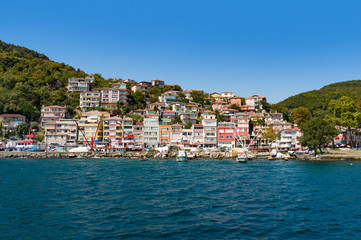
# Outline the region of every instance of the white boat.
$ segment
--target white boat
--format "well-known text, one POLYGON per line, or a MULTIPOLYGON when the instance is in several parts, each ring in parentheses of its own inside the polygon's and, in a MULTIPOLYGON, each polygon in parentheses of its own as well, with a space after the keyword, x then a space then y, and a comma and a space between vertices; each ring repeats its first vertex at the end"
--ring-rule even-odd
POLYGON ((176 161, 181 162, 186 162, 187 160, 187 155, 186 151, 182 150, 179 150, 176 158, 176 161))
POLYGON ((244 163, 248 161, 249 159, 246 152, 238 152, 237 155, 236 160, 237 162, 241 162, 244 163))

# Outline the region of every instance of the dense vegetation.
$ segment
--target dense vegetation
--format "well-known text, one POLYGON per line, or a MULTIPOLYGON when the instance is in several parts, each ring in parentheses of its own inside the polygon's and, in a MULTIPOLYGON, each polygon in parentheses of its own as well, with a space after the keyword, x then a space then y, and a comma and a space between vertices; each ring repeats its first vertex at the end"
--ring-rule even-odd
POLYGON ((350 81, 340 82, 328 85, 320 89, 306 92, 295 95, 284 100, 273 106, 275 108, 292 110, 302 106, 308 108, 313 116, 318 117, 323 117, 326 115, 331 113, 328 105, 331 100, 337 99, 343 96, 347 96, 351 98, 355 101, 356 106, 358 110, 361 110, 361 80, 354 80, 350 81))
MULTIPOLYGON (((36 120, 40 115, 40 110, 42 105, 58 105, 67 106, 70 113, 73 113, 75 108, 79 105, 79 93, 68 94, 65 87, 70 77, 85 77, 86 73, 63 63, 58 63, 50 60, 44 55, 26 48, 17 46, 0 41, 0 113, 18 113, 26 116, 28 120, 36 120)), ((108 84, 100 74, 96 74, 95 86, 100 87, 108 84)))

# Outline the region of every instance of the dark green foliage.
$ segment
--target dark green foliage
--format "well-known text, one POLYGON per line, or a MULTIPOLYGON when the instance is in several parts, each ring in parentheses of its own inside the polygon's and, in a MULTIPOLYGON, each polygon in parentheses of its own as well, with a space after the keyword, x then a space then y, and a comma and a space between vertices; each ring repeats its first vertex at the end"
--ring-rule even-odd
POLYGON ((360 112, 361 108, 361 80, 354 80, 350 81, 340 82, 328 85, 318 90, 315 90, 302 93, 296 95, 288 98, 276 104, 278 107, 282 107, 292 109, 302 106, 308 108, 313 116, 321 117, 321 118, 330 113, 328 109, 328 105, 331 100, 337 99, 343 96, 347 96, 352 98, 355 102, 357 108, 360 112))
POLYGON ((224 120, 224 115, 220 114, 218 110, 215 110, 215 114, 217 119, 217 122, 223 122, 224 120))
POLYGON ((44 55, 28 49, 10 44, 0 41, 0 113, 18 113, 26 116, 27 120, 36 120, 40 115, 40 110, 42 105, 50 105, 55 104, 63 106, 66 105, 73 109, 79 104, 79 96, 76 101, 75 96, 67 95, 65 86, 68 84, 68 79, 72 77, 85 77, 86 75, 83 71, 77 70, 70 66, 63 63, 59 63, 51 61, 44 55))
POLYGON ((16 135, 17 136, 22 138, 26 135, 27 135, 30 128, 31 127, 29 123, 22 123, 18 125, 17 125, 15 129, 16 135))
POLYGON ((304 136, 301 138, 301 142, 302 146, 306 146, 315 150, 315 155, 318 148, 322 153, 322 147, 326 146, 328 143, 332 142, 334 137, 338 135, 338 131, 333 124, 323 119, 318 118, 314 118, 314 119, 308 121, 304 123, 303 128, 303 132, 304 136))
POLYGON ((170 123, 173 124, 181 124, 182 122, 179 115, 170 123))
POLYGON ((132 109, 134 110, 139 109, 144 109, 146 104, 145 96, 144 95, 141 91, 137 90, 136 92, 129 92, 131 93, 127 96, 129 97, 128 102, 131 108, 132 109))
POLYGON ((239 106, 236 104, 232 104, 227 107, 230 109, 232 109, 239 110, 239 106))
POLYGON ((92 87, 95 88, 108 88, 110 87, 110 83, 109 81, 104 79, 101 74, 97 73, 94 74, 95 79, 92 84, 92 87))
POLYGON ((144 117, 143 117, 139 115, 133 115, 135 114, 129 116, 129 117, 139 122, 143 122, 144 121, 144 117))
POLYGON ((192 126, 193 125, 191 121, 190 121, 186 122, 186 124, 184 126, 185 129, 190 129, 192 126))
POLYGON ((311 115, 310 111, 307 108, 303 107, 299 107, 294 110, 292 115, 294 120, 294 121, 301 130, 302 128, 304 123, 310 120, 311 119, 311 115))

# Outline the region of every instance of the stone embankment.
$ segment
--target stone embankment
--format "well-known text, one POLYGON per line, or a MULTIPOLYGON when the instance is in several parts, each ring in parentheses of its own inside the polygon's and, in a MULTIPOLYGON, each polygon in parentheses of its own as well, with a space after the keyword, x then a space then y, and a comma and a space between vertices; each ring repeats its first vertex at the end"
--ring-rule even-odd
MULTIPOLYGON (((79 153, 67 152, 12 152, 0 151, 0 158, 99 158, 128 158, 135 159, 170 158, 174 158, 178 155, 176 151, 165 153, 161 153, 157 151, 139 152, 134 151, 120 152, 83 152, 79 153)), ((278 159, 291 160, 295 159, 306 160, 361 160, 361 155, 339 154, 324 154, 315 156, 313 155, 305 154, 297 155, 297 157, 288 157, 278 158, 278 159)), ((236 158, 231 153, 225 152, 214 152, 198 151, 195 157, 198 159, 202 158, 219 159, 229 159, 236 158)), ((266 154, 254 155, 254 158, 259 159, 263 159, 278 160, 275 158, 270 158, 268 153, 264 153, 266 154)))

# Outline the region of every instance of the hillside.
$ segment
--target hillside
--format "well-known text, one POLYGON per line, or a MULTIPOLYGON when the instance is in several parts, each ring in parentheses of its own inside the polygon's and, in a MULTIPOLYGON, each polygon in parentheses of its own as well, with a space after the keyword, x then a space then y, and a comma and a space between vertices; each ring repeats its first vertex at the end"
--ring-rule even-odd
MULTIPOLYGON (((85 72, 68 65, 49 60, 48 57, 35 51, 23 47, 17 46, 0 41, 0 113, 17 113, 25 115, 30 120, 37 119, 40 115, 40 110, 42 105, 49 105, 53 104, 66 106, 71 113, 79 103, 79 95, 75 93, 71 95, 66 93, 66 87, 68 78, 73 77, 86 77, 85 72)), ((104 81, 100 74, 96 74, 96 84, 104 81)))
POLYGON ((352 80, 348 81, 340 82, 328 85, 320 89, 301 93, 294 96, 288 98, 276 104, 275 103, 275 107, 282 108, 286 108, 291 110, 300 106, 307 107, 311 112, 314 116, 318 116, 322 117, 329 112, 328 109, 328 104, 332 99, 336 99, 342 96, 348 96, 352 98, 356 103, 357 108, 361 111, 361 80, 352 80))

